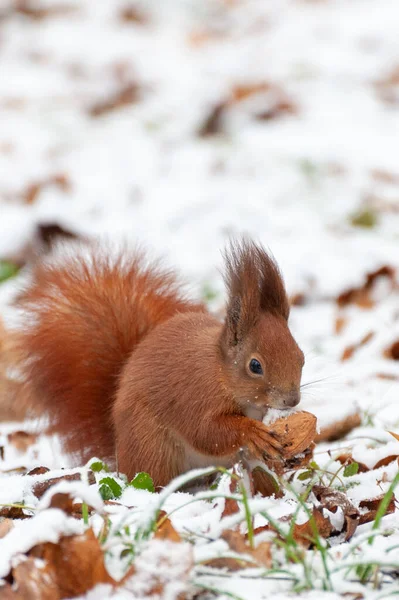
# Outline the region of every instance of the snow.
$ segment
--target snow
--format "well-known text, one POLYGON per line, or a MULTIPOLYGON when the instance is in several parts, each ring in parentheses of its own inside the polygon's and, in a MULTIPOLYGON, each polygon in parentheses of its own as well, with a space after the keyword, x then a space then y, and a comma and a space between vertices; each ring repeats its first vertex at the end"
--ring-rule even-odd
POLYGON ((5 538, 0 539, 0 577, 3 578, 9 573, 12 559, 23 554, 39 543, 48 542, 56 543, 62 535, 75 535, 83 533, 83 523, 66 515, 63 511, 56 509, 50 509, 39 514, 33 519, 19 520, 5 538))
MULTIPOLYGON (((386 456, 399 454, 399 444, 387 431, 399 432, 399 362, 386 357, 383 352, 399 338, 399 290, 380 280, 372 294, 377 303, 367 310, 354 305, 338 308, 336 296, 364 284, 367 274, 384 265, 399 269, 399 130, 398 85, 384 84, 399 63, 398 0, 325 0, 321 3, 302 0, 195 0, 91 2, 87 0, 41 0, 40 6, 74 8, 40 20, 18 13, 11 1, 0 6, 0 260, 22 257, 38 224, 55 222, 75 232, 144 246, 152 257, 160 256, 180 271, 194 298, 211 291, 210 308, 220 312, 224 299, 221 250, 231 235, 248 234, 272 250, 281 267, 290 295, 304 296, 304 305, 292 307, 289 324, 306 357, 300 409, 315 413, 320 429, 357 412, 363 424, 343 440, 317 447, 314 457, 327 484, 341 466, 337 455, 350 450, 357 461, 371 467, 386 456), (233 103, 230 98, 236 86, 266 84, 283 91, 295 107, 294 113, 263 121, 255 116, 266 109, 276 91, 233 103), (137 101, 95 118, 89 111, 131 83, 138 86, 137 101), (198 133, 215 106, 226 103, 220 136, 202 138, 198 133), (354 213, 366 209, 376 214, 377 224, 369 229, 351 225, 354 213), (129 5, 143 14, 143 23, 122 21, 121 13, 129 5), (369 332, 374 335, 346 361, 340 360, 346 348, 359 343, 369 332), (44 182, 33 203, 26 202, 29 186, 44 182), (58 174, 66 177, 66 189, 47 181, 58 174), (336 318, 346 320, 341 333, 335 333, 336 318)), ((0 544, 0 577, 7 573, 11 561, 37 543, 82 531, 82 524, 47 505, 52 494, 65 490, 103 511, 97 485, 86 486, 87 467, 69 468, 73 461, 63 454, 58 440, 43 435, 22 454, 8 443, 7 434, 18 429, 40 431, 41 423, 0 423, 0 446, 4 447, 4 458, 0 458, 0 504, 25 503, 36 516, 19 522, 0 544), (35 482, 81 471, 83 482, 61 482, 38 501, 31 490, 35 482), (51 472, 31 477, 15 470, 46 465, 51 472)), ((176 529, 194 542, 195 582, 217 589, 220 600, 228 593, 250 600, 270 597, 285 600, 292 591, 292 582, 211 572, 197 565, 202 559, 226 553, 228 545, 218 538, 223 530, 243 519, 243 513, 221 519, 225 499, 179 492, 175 481, 160 495, 125 487, 119 506, 105 506, 114 533, 127 523, 133 528, 147 528, 159 507, 168 512, 176 529)), ((399 542, 397 513, 383 518, 383 526, 394 532, 367 544, 370 525, 360 526, 349 545, 336 540, 331 552, 332 563, 352 548, 358 560, 397 561, 389 546, 399 542)), ((348 498, 355 504, 386 492, 399 467, 396 460, 385 467, 345 478, 341 470, 333 485, 345 480, 348 498)), ((367 600, 398 592, 397 583, 386 577, 381 591, 351 583, 340 570, 333 576, 334 592, 321 591, 321 568, 316 559, 315 591, 300 593, 305 600, 336 600, 341 592, 361 592, 367 600)), ((293 493, 287 493, 284 500, 251 498, 256 527, 265 524, 264 510, 275 519, 295 513, 298 504, 293 493)), ((0 316, 9 327, 22 323, 11 303, 29 274, 24 268, 16 278, 0 284, 0 316)), ((86 597, 131 598, 131 593, 102 586, 86 597)), ((108 568, 121 577, 125 565, 111 554, 108 568)), ((169 552, 183 564, 184 547, 169 552)), ((142 555, 150 565, 152 549, 142 546, 142 555)), ((295 491, 304 491, 310 481, 294 482, 295 491)), ((93 514, 92 525, 99 532, 103 519, 93 514)), ((278 418, 277 410, 268 412, 267 421, 278 418)), ((340 511, 328 515, 339 525, 340 511)), ((220 489, 226 494, 229 480, 222 480, 220 489)), ((306 522, 306 513, 300 512, 298 522, 306 522)), ((299 578, 299 566, 288 566, 299 578)), ((170 597, 179 593, 171 587, 170 597)))

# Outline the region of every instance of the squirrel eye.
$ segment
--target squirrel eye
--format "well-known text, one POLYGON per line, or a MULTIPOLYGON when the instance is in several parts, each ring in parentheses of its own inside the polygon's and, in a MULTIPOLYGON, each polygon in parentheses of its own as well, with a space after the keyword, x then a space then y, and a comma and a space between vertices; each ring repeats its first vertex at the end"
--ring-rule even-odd
POLYGON ((252 358, 249 364, 250 371, 255 374, 261 375, 263 374, 263 370, 261 364, 258 360, 252 358))

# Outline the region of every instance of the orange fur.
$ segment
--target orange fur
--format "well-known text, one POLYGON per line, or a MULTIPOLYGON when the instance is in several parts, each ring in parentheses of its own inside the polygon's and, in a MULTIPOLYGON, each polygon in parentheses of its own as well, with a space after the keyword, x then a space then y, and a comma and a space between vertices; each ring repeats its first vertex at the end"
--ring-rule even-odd
POLYGON ((252 457, 279 457, 279 443, 261 421, 268 407, 288 408, 298 403, 303 357, 287 326, 288 303, 280 273, 275 263, 262 247, 249 242, 231 245, 226 257, 226 281, 229 294, 225 324, 221 323, 201 306, 184 298, 174 275, 153 265, 146 265, 143 255, 123 253, 114 261, 96 245, 87 259, 78 254, 65 258, 59 265, 45 262, 36 266, 33 278, 21 301, 29 324, 20 336, 27 382, 36 406, 50 416, 53 427, 63 437, 66 449, 87 459, 93 454, 110 461, 116 455, 119 469, 131 476, 140 470, 149 472, 158 486, 190 468, 218 463, 228 466, 232 464, 240 447, 246 447, 252 457), (253 373, 249 366, 254 358, 262 366, 262 373, 253 373))

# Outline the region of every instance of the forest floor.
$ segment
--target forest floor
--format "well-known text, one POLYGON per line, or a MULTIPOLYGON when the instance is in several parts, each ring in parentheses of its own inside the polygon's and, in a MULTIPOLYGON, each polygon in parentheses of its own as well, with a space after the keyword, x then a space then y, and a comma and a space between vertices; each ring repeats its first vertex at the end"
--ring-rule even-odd
POLYGON ((399 594, 399 521, 395 491, 399 478, 399 7, 396 0, 278 0, 193 0, 92 2, 88 0, 5 0, 0 11, 0 463, 0 598, 187 598, 286 599, 295 594, 310 600, 381 599, 399 594), (247 473, 241 464, 233 474, 222 473, 216 488, 190 493, 178 491, 183 481, 174 481, 162 493, 154 493, 145 474, 130 482, 98 461, 72 468, 57 439, 45 435, 41 423, 21 420, 12 400, 18 381, 8 348, 8 333, 19 321, 13 301, 28 275, 34 253, 48 251, 56 238, 101 236, 145 245, 154 256, 161 256, 190 282, 190 294, 208 302, 211 310, 222 311, 224 298, 220 251, 230 236, 249 234, 272 250, 282 269, 292 303, 290 325, 306 356, 301 407, 317 416, 320 429, 341 439, 318 443, 310 465, 277 481, 283 497, 252 497, 247 473))

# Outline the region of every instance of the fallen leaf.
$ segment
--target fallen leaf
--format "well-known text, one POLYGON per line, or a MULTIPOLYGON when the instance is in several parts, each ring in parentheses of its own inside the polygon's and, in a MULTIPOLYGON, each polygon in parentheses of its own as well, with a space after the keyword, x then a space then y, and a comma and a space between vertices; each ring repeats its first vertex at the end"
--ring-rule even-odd
POLYGON ((132 104, 138 101, 140 96, 140 88, 138 84, 130 82, 124 85, 105 100, 99 101, 91 106, 88 111, 91 117, 99 117, 105 114, 132 104))
POLYGON ((51 5, 47 4, 41 6, 38 2, 34 2, 30 0, 15 0, 14 10, 19 13, 34 20, 39 21, 50 18, 69 14, 76 11, 76 7, 74 5, 62 4, 51 5))
POLYGON ((346 318, 342 316, 338 316, 335 320, 335 332, 338 336, 341 333, 346 326, 347 324, 347 318, 346 318))
POLYGON ((22 193, 22 198, 26 204, 33 204, 37 199, 39 195, 44 189, 52 186, 56 187, 60 190, 65 193, 69 192, 71 188, 71 184, 68 178, 65 174, 60 173, 50 176, 47 178, 30 184, 22 193))
POLYGON ((355 428, 361 425, 361 416, 357 413, 353 413, 355 414, 350 415, 344 419, 335 422, 321 429, 320 433, 316 435, 315 442, 335 441, 340 439, 355 428))
POLYGON ((46 473, 50 471, 50 469, 46 467, 42 466, 41 467, 37 467, 29 471, 26 475, 34 476, 35 475, 41 475, 46 473))
MULTIPOLYGON (((383 495, 382 495, 372 499, 367 499, 361 500, 359 504, 359 508, 367 510, 367 512, 361 512, 360 517, 360 524, 368 523, 374 521, 380 505, 384 497, 383 495)), ((384 514, 386 515, 391 514, 395 512, 395 507, 396 499, 394 495, 393 495, 384 514)))
POLYGON ((260 542, 255 548, 251 548, 245 536, 239 532, 234 530, 225 530, 221 537, 227 542, 229 547, 232 551, 243 555, 238 557, 220 557, 209 560, 205 564, 214 568, 222 569, 226 569, 230 571, 237 571, 245 568, 249 568, 257 566, 263 566, 270 568, 272 563, 271 546, 271 542, 260 542), (249 560, 244 555, 248 556, 254 560, 249 560))
MULTIPOLYGON (((12 588, 16 595, 9 598, 15 598, 27 600, 58 600, 62 598, 52 571, 49 565, 38 564, 38 560, 31 557, 27 557, 19 563, 12 571, 13 579, 13 584, 12 588)), ((0 592, 0 599, 2 597, 0 592)))
POLYGON ((369 331, 366 335, 362 337, 360 341, 347 347, 342 354, 341 359, 343 361, 347 360, 352 357, 355 352, 360 348, 368 343, 374 336, 374 332, 369 331))
POLYGON ((201 137, 208 137, 218 135, 224 133, 223 118, 228 105, 227 102, 221 102, 212 108, 202 124, 199 129, 198 134, 201 137))
POLYGON ((148 16, 144 14, 141 10, 134 6, 127 5, 126 7, 121 10, 119 17, 123 23, 132 24, 144 25, 148 23, 148 16))
POLYGON ((37 442, 37 435, 23 431, 16 431, 11 433, 7 435, 8 442, 13 446, 20 452, 26 452, 30 446, 37 442))
POLYGON ((373 469, 377 469, 381 467, 386 466, 392 462, 393 462, 399 458, 399 455, 390 455, 381 459, 374 465, 373 469))
POLYGON ((169 518, 166 518, 166 512, 161 511, 158 518, 156 529, 154 536, 154 538, 158 539, 167 540, 177 543, 181 542, 181 537, 177 531, 174 528, 169 518))
POLYGON ((58 544, 48 542, 37 546, 30 551, 30 556, 42 559, 46 565, 46 570, 50 576, 50 580, 55 582, 60 598, 68 598, 82 595, 100 583, 116 583, 105 568, 103 551, 98 540, 90 528, 83 535, 66 537, 62 537, 58 544))
POLYGON ((343 453, 339 455, 339 456, 334 459, 339 462, 343 465, 349 465, 355 462, 358 464, 358 472, 362 473, 363 472, 367 472, 370 470, 365 464, 360 462, 357 460, 355 461, 350 453, 343 453))
MULTIPOLYGON (((43 496, 46 491, 56 484, 62 481, 81 481, 81 473, 75 473, 73 474, 67 474, 61 477, 48 479, 48 480, 38 482, 33 486, 32 491, 35 496, 39 499, 43 496)), ((90 485, 96 482, 94 474, 90 470, 88 473, 88 481, 90 485)))
POLYGON ((399 340, 395 342, 390 346, 384 350, 383 355, 387 358, 395 360, 399 360, 399 340))
POLYGON ((10 518, 0 518, 0 539, 1 539, 6 536, 9 532, 14 526, 13 520, 10 518))
POLYGON ((321 507, 322 508, 334 513, 340 508, 344 516, 344 526, 342 530, 338 532, 332 525, 332 529, 331 533, 338 533, 345 532, 345 541, 348 541, 352 537, 356 530, 360 519, 360 514, 358 510, 349 500, 345 494, 334 489, 321 486, 313 486, 312 491, 320 503, 321 507))
POLYGON ((381 279, 385 279, 389 282, 392 290, 396 284, 395 279, 395 269, 389 265, 385 265, 367 274, 364 282, 361 286, 349 289, 341 293, 336 299, 338 306, 343 307, 351 304, 355 304, 363 308, 370 308, 374 306, 375 302, 373 295, 373 291, 377 281, 381 279))
POLYGON ((306 548, 314 547, 315 541, 315 528, 319 536, 326 539, 330 536, 333 530, 330 520, 322 515, 321 511, 314 507, 313 508, 312 514, 313 520, 313 524, 311 519, 302 524, 295 524, 293 531, 293 536, 296 541, 306 548))
POLYGON ((23 508, 14 506, 4 506, 0 508, 0 517, 10 519, 26 519, 31 517, 31 515, 28 515, 24 513, 23 508))

